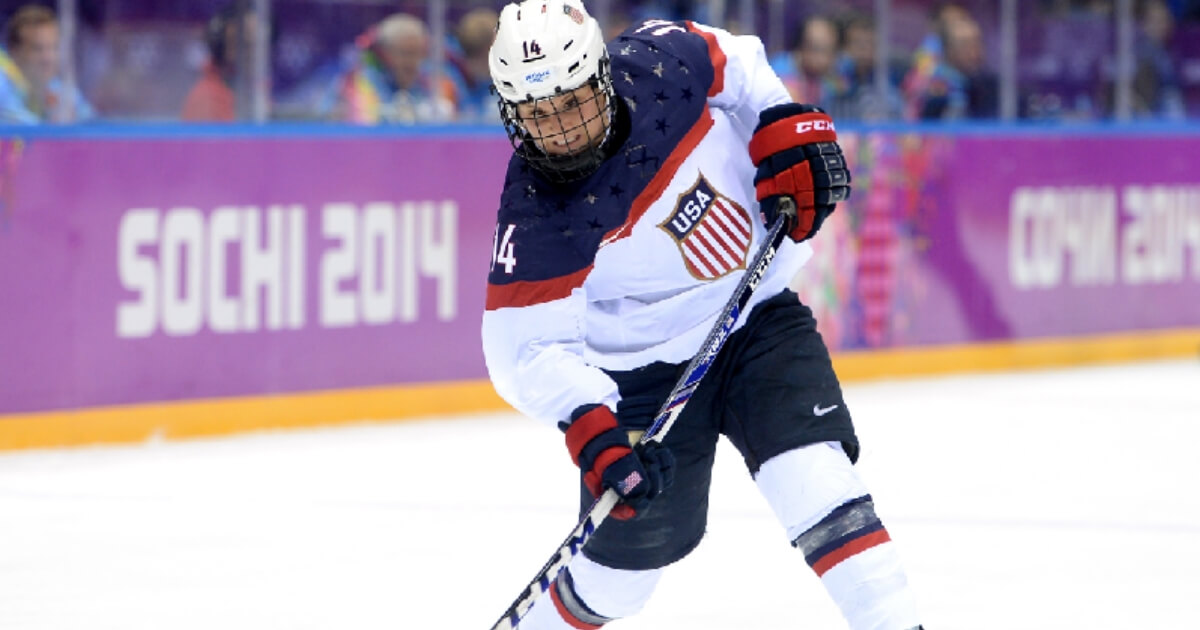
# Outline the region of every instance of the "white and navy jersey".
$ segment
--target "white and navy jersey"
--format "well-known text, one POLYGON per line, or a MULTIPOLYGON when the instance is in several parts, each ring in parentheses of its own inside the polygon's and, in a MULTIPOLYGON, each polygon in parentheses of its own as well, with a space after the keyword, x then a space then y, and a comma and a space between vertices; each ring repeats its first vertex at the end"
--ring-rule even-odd
MULTIPOLYGON (((770 69, 760 40, 688 22, 649 21, 631 28, 608 45, 615 93, 629 111, 630 131, 624 143, 592 176, 566 185, 549 184, 516 155, 510 163, 498 215, 483 325, 483 342, 488 371, 499 394, 518 410, 553 426, 583 404, 605 403, 615 410, 620 393, 604 370, 628 370, 657 361, 677 363, 689 360, 699 348, 765 235, 753 183, 755 171, 746 149, 761 109, 791 100, 783 84, 770 69)), ((810 254, 809 246, 786 240, 749 306, 780 292, 810 254)))

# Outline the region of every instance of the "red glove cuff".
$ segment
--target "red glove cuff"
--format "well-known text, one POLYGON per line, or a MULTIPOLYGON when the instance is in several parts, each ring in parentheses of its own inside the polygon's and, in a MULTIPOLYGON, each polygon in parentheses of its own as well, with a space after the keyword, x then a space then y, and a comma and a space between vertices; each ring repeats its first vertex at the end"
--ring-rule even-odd
MULTIPOLYGON (((579 456, 585 446, 593 439, 604 432, 619 427, 616 417, 606 405, 600 404, 589 410, 575 419, 567 429, 565 435, 566 444, 573 462, 579 467, 579 456)), ((593 466, 594 469, 603 470, 603 467, 593 466)), ((597 457, 597 463, 605 457, 597 457)))
POLYGON ((837 136, 833 121, 826 113, 810 112, 781 119, 757 131, 752 137, 749 148, 753 163, 757 166, 768 156, 792 148, 808 144, 822 142, 836 142, 837 136))
POLYGON ((597 457, 593 463, 592 470, 595 474, 603 475, 604 471, 613 463, 628 454, 632 452, 632 448, 625 446, 611 447, 606 449, 597 457))

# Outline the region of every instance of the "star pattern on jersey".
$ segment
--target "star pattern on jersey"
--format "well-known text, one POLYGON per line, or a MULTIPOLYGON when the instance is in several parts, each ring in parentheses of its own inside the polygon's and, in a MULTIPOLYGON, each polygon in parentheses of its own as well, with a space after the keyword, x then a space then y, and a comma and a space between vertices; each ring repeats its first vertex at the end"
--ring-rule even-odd
POLYGON ((659 90, 654 93, 654 97, 657 104, 662 105, 667 101, 670 100, 665 91, 663 90, 659 90))
POLYGON ((626 164, 632 169, 636 168, 639 169, 639 175, 644 178, 659 170, 662 161, 656 156, 649 154, 647 147, 643 144, 639 144, 628 147, 625 151, 626 164))
POLYGON ((638 103, 636 98, 632 96, 628 96, 624 98, 627 105, 628 105, 631 111, 636 113, 638 103))
POLYGON ((589 192, 583 200, 590 205, 595 205, 598 199, 595 195, 589 192))
POLYGON ((609 186, 609 192, 610 196, 614 197, 619 199, 625 192, 623 188, 618 184, 615 183, 609 186))
POLYGON ((632 54, 636 51, 632 45, 628 44, 619 51, 622 56, 628 56, 632 54))
POLYGON ((685 101, 690 103, 694 96, 692 91, 690 87, 686 87, 681 90, 681 98, 685 101))
POLYGON ((664 136, 667 134, 667 130, 670 126, 665 119, 656 119, 655 126, 656 130, 663 134, 664 136))
POLYGON ((652 73, 656 75, 659 79, 663 78, 664 69, 663 64, 661 61, 654 65, 651 69, 652 73))

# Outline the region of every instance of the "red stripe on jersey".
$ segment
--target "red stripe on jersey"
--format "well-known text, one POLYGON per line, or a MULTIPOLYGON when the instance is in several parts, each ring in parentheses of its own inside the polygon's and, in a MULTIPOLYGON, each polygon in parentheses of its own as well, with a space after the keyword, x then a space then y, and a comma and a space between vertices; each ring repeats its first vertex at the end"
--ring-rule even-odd
POLYGON ((730 270, 740 265, 742 260, 741 252, 739 247, 733 243, 725 227, 719 220, 721 217, 713 215, 712 220, 715 224, 709 232, 719 249, 723 260, 730 270))
POLYGON ((692 21, 685 22, 690 31, 703 37, 707 43, 714 74, 713 81, 707 95, 711 98, 722 92, 724 87, 724 73, 727 58, 713 33, 701 30, 692 21))
POLYGON ((637 197, 633 201, 629 215, 625 223, 606 234, 599 247, 603 247, 629 235, 633 227, 642 217, 653 202, 660 198, 682 164, 713 126, 715 121, 706 106, 701 116, 671 152, 660 169, 637 197))
POLYGON ((485 310, 494 310, 507 307, 520 307, 549 302, 569 296, 572 290, 582 286, 593 266, 589 266, 567 275, 540 281, 520 281, 502 285, 489 284, 487 289, 485 310))
POLYGON ((886 529, 881 529, 851 541, 826 555, 812 565, 812 569, 819 577, 844 560, 865 550, 884 543, 891 540, 886 529))
POLYGON ((744 211, 740 211, 736 206, 728 207, 723 199, 718 198, 717 203, 727 210, 726 214, 721 215, 722 218, 728 220, 731 224, 733 229, 733 233, 741 237, 740 241, 744 243, 748 242, 751 236, 750 227, 748 216, 744 211))
POLYGON ((711 230, 701 230, 698 228, 689 239, 689 241, 696 241, 708 255, 708 260, 713 266, 713 272, 708 278, 714 279, 728 273, 732 268, 726 256, 722 256, 722 247, 715 241, 711 230))
POLYGON ((720 270, 712 265, 709 259, 711 253, 707 251, 707 246, 697 234, 690 238, 685 240, 683 244, 692 255, 688 260, 697 276, 709 279, 715 278, 721 275, 720 270), (708 258, 704 255, 708 253, 708 258))
POLYGON ((736 253, 739 259, 744 257, 744 249, 750 239, 748 229, 745 224, 745 215, 736 208, 726 203, 721 197, 714 201, 714 208, 709 212, 712 212, 712 218, 721 229, 725 238, 731 243, 730 250, 736 253))

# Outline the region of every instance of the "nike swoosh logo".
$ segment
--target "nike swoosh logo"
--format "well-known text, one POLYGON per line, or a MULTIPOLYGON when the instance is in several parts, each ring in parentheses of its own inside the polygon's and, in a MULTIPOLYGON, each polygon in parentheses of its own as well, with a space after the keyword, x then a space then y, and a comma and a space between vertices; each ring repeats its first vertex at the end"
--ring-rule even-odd
POLYGON ((834 405, 827 407, 823 408, 818 405, 814 405, 813 412, 815 416, 822 416, 830 412, 839 407, 839 405, 834 405))

